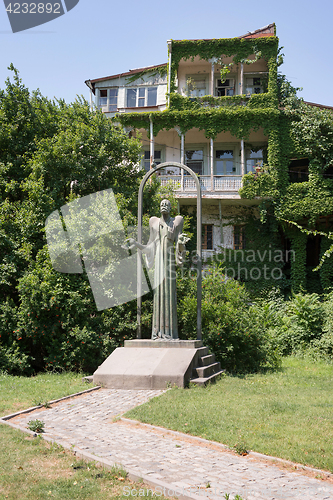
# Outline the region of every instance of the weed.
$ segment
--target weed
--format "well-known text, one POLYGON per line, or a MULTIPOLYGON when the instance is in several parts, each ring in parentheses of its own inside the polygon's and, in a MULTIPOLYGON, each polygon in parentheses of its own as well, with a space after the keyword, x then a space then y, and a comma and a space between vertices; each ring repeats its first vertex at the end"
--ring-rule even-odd
POLYGON ((30 420, 28 423, 28 428, 32 431, 37 433, 41 433, 44 432, 44 426, 45 426, 44 422, 37 419, 35 420, 30 420))

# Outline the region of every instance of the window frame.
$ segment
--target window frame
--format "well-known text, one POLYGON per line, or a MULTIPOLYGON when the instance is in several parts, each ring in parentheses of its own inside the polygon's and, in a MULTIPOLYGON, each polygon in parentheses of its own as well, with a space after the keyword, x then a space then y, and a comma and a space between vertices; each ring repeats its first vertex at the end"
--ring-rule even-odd
POLYGON ((213 157, 214 163, 214 176, 224 176, 228 177, 233 176, 241 176, 241 168, 240 161, 237 161, 238 157, 238 153, 240 149, 239 145, 234 143, 214 143, 213 157), (232 159, 233 163, 233 169, 231 173, 227 173, 227 167, 226 162, 232 160, 227 158, 225 160, 221 159, 221 161, 225 162, 224 165, 223 173, 217 173, 217 151, 233 151, 233 157, 232 159))
POLYGON ((126 93, 125 100, 126 108, 136 108, 153 107, 157 107, 158 95, 158 85, 154 85, 150 86, 145 85, 145 86, 126 87, 126 93), (149 91, 156 89, 156 95, 155 104, 148 104, 149 96, 149 91), (135 91, 135 105, 128 105, 128 99, 129 91, 135 91), (143 106, 141 101, 142 101, 145 100, 143 106), (142 91, 144 92, 144 96, 142 95, 142 91))
POLYGON ((234 226, 233 227, 233 249, 236 250, 245 250, 246 246, 246 242, 245 227, 244 225, 236 225, 234 226), (238 234, 239 238, 239 242, 237 244, 236 241, 236 234, 238 234))
MULTIPOLYGON (((204 74, 186 74, 185 78, 187 82, 190 77, 194 82, 199 81, 204 81, 205 83, 205 88, 203 89, 195 89, 191 91, 190 91, 188 96, 193 98, 197 97, 201 97, 205 96, 209 94, 209 83, 208 76, 204 74), (197 92, 203 90, 204 90, 204 93, 201 94, 197 92)), ((187 91, 186 86, 185 87, 185 91, 187 91)))
MULTIPOLYGON (((150 170, 150 149, 146 147, 147 148, 143 148, 143 156, 141 161, 141 165, 142 169, 146 171, 146 172, 150 170), (146 166, 146 163, 149 163, 149 167, 147 170, 146 166), (148 156, 148 158, 145 158, 146 152, 148 156)), ((158 146, 160 147, 154 148, 154 161, 156 165, 158 165, 164 162, 165 154, 165 148, 158 146), (155 154, 160 151, 160 159, 156 158, 155 159, 155 154)), ((164 174, 163 169, 157 172, 157 174, 162 175, 164 174)))
POLYGON ((264 147, 259 147, 261 148, 256 149, 255 147, 256 151, 254 149, 250 148, 246 148, 245 153, 245 173, 256 172, 256 168, 258 165, 261 169, 262 168, 264 163, 264 147), (261 158, 250 158, 249 156, 249 152, 250 154, 254 153, 257 153, 261 150, 262 154, 261 158), (252 166, 249 170, 248 166, 249 162, 253 160, 257 160, 252 166))
POLYGON ((202 234, 203 232, 202 245, 202 249, 205 250, 211 251, 214 250, 214 224, 203 224, 202 227, 203 229, 202 234), (210 230, 210 244, 211 248, 208 248, 208 227, 210 230))
MULTIPOLYGON (((202 162, 202 173, 196 175, 210 175, 206 173, 205 174, 208 163, 207 162, 207 145, 205 144, 186 144, 184 152, 185 160, 185 166, 189 166, 187 163, 186 152, 189 151, 202 151, 202 157, 203 155, 202 162)), ((197 161, 199 163, 200 160, 193 160, 189 160, 189 162, 195 162, 197 161)), ((184 171, 184 175, 190 175, 185 171, 184 171)))
POLYGON ((220 74, 219 76, 215 76, 215 84, 214 95, 217 97, 229 96, 233 96, 236 95, 236 79, 235 75, 231 75, 226 78, 224 83, 222 83, 220 74), (229 85, 226 83, 230 81, 231 80, 233 81, 233 85, 229 85), (226 92, 221 94, 218 92, 222 92, 223 88, 226 92), (227 89, 228 90, 232 90, 232 93, 227 93, 227 89), (221 82, 220 84, 218 83, 221 82))
POLYGON ((98 109, 100 109, 104 112, 117 112, 118 110, 118 105, 119 87, 110 87, 106 88, 99 88, 98 101, 98 109), (115 98, 116 100, 116 104, 111 104, 111 99, 112 99, 115 98), (116 91, 116 96, 111 96, 111 91, 116 91), (106 103, 105 104, 101 104, 101 99, 106 99, 106 103), (108 94, 105 96, 101 96, 101 92, 105 92, 108 94), (113 107, 114 105, 114 109, 110 109, 112 105, 113 107))

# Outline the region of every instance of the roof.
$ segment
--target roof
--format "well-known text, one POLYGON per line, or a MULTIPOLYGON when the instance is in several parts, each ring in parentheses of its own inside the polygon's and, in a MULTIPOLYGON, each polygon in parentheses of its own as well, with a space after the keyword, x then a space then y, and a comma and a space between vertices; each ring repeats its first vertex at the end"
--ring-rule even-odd
POLYGON ((318 107, 321 109, 324 109, 333 110, 333 107, 332 106, 324 105, 316 103, 315 103, 304 101, 304 103, 311 106, 318 107))
POLYGON ((165 66, 166 66, 167 63, 162 63, 164 64, 161 64, 150 66, 134 69, 127 72, 122 73, 96 79, 90 80, 86 80, 85 82, 88 87, 95 93, 95 83, 102 81, 114 79, 124 77, 129 77, 138 73, 140 73, 147 70, 158 68, 165 66))

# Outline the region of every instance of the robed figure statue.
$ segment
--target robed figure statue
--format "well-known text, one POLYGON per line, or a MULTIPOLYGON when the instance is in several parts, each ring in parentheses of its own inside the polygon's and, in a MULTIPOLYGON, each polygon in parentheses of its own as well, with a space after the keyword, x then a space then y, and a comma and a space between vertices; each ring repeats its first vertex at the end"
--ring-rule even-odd
POLYGON ((182 216, 177 216, 174 218, 170 216, 171 204, 169 200, 163 199, 160 205, 161 217, 151 217, 149 221, 150 231, 150 236, 147 245, 141 245, 132 238, 127 239, 129 249, 136 247, 144 252, 148 269, 154 268, 154 280, 153 287, 154 295, 153 306, 152 339, 162 339, 169 340, 178 339, 177 310, 176 277, 176 265, 182 266, 186 250, 185 246, 189 239, 186 235, 182 233, 184 220, 182 216))

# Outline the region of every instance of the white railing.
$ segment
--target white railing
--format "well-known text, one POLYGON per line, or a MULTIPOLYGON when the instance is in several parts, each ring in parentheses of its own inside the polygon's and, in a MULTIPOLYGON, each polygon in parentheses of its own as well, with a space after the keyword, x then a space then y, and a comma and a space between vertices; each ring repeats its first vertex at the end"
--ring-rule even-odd
MULTIPOLYGON (((191 177, 184 175, 184 181, 183 190, 182 188, 181 175, 160 175, 158 178, 162 186, 166 186, 170 182, 172 187, 175 191, 186 192, 191 192, 196 191, 196 187, 195 182, 191 177)), ((241 176, 236 177, 228 176, 213 176, 214 187, 214 191, 219 192, 237 192, 242 186, 242 180, 241 176)), ((202 191, 212 192, 211 181, 211 176, 200 176, 199 178, 202 191)))

